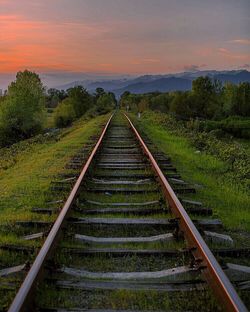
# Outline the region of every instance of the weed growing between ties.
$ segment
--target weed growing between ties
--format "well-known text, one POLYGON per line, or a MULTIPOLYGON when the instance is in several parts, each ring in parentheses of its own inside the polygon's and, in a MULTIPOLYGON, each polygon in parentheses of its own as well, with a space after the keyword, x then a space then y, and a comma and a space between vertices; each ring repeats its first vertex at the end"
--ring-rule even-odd
POLYGON ((96 309, 143 310, 158 310, 167 311, 171 310, 180 311, 198 310, 203 312, 208 311, 222 311, 215 299, 209 290, 198 291, 194 291, 187 293, 179 293, 173 292, 169 293, 163 292, 139 290, 136 291, 123 289, 117 290, 66 290, 61 290, 50 288, 45 286, 43 290, 40 290, 39 301, 41 306, 59 307, 67 309, 80 308, 96 309))

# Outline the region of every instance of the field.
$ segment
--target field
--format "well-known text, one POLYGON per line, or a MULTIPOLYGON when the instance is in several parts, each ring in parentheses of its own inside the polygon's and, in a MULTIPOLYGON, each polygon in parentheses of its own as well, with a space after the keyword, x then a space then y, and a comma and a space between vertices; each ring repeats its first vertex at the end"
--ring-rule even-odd
MULTIPOLYGON (((232 172, 227 172, 229 171, 228 163, 219 159, 215 156, 208 153, 199 151, 192 145, 190 140, 184 136, 178 135, 169 129, 159 121, 161 119, 159 114, 155 113, 147 113, 139 120, 134 117, 135 122, 139 127, 160 149, 171 157, 173 162, 185 180, 194 184, 198 191, 194 198, 203 202, 205 206, 213 208, 214 216, 220 218, 227 230, 233 231, 240 241, 242 239, 247 243, 245 239, 249 241, 249 236, 246 232, 250 233, 250 206, 249 193, 245 183, 241 183, 237 180, 232 179, 232 172)), ((249 148, 249 142, 244 141, 242 145, 247 151, 249 148)))

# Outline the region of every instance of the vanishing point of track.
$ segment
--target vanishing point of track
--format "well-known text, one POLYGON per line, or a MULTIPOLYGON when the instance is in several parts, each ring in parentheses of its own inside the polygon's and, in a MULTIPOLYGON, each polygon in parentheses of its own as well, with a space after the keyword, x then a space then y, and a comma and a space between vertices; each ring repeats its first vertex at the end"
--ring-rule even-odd
MULTIPOLYGON (((37 301, 37 292, 46 282, 53 287, 56 282, 58 291, 70 289, 71 291, 85 289, 89 291, 104 290, 105 293, 114 290, 124 289, 131 292, 142 291, 152 291, 161 293, 170 292, 193 293, 198 297, 200 291, 212 290, 219 303, 227 311, 247 311, 233 286, 211 252, 200 233, 210 229, 214 224, 199 219, 193 222, 183 207, 185 202, 183 194, 192 192, 192 188, 186 186, 177 174, 168 157, 161 153, 150 154, 150 143, 144 141, 128 117, 117 113, 109 119, 99 139, 87 160, 69 195, 34 262, 31 267, 10 308, 9 312, 26 311, 58 311, 49 307, 40 307, 37 301), (185 263, 179 266, 171 265, 171 257, 178 257, 178 249, 169 251, 166 246, 185 241, 185 263), (90 262, 103 258, 103 267, 99 264, 98 270, 86 269, 86 260, 83 267, 82 258, 90 256, 90 262), (126 257, 134 257, 136 263, 140 257, 141 268, 136 264, 132 265, 133 270, 125 265, 126 257), (67 240, 78 243, 68 248, 60 245, 67 240), (63 249, 70 255, 70 261, 62 257, 63 249), (147 263, 150 256, 153 269, 147 263), (56 263, 54 270, 48 263, 56 263), (74 265, 74 256, 80 258, 74 265), (52 279, 51 285, 48 281, 48 277, 52 279), (157 249, 154 245, 162 247, 157 249)), ((192 201, 185 201, 190 210, 200 209, 192 206, 192 201)), ((46 292, 41 291, 38 297, 42 297, 46 292)), ((59 311, 74 311, 66 308, 59 311)))

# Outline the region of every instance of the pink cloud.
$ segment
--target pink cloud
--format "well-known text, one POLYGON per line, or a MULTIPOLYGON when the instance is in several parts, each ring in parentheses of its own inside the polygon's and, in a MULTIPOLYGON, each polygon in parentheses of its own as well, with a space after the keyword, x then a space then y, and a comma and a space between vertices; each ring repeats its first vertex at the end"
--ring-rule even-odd
POLYGON ((233 39, 235 40, 230 40, 229 43, 233 43, 245 45, 250 45, 250 39, 233 39))
POLYGON ((250 59, 250 55, 248 54, 236 54, 227 49, 223 48, 219 48, 218 50, 219 54, 226 58, 230 59, 231 60, 239 60, 246 61, 250 59))
POLYGON ((142 60, 143 62, 148 63, 160 63, 160 60, 158 59, 150 58, 146 58, 142 60))

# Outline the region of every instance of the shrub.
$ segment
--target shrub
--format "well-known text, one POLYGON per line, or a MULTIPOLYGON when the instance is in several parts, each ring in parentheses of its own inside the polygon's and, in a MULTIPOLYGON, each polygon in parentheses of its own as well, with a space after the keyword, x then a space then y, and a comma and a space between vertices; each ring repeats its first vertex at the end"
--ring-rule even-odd
POLYGON ((97 101, 97 109, 98 113, 103 114, 104 114, 114 109, 115 104, 114 101, 113 97, 109 94, 104 94, 99 97, 97 101))
POLYGON ((241 138, 249 139, 250 137, 250 119, 236 116, 232 116, 220 121, 208 121, 200 122, 200 130, 202 130, 208 132, 215 130, 220 129, 227 133, 236 137, 241 138))
POLYGON ((20 140, 28 138, 40 132, 43 128, 45 118, 45 114, 44 103, 45 105, 44 88, 38 75, 32 72, 26 70, 23 72, 17 72, 16 81, 12 82, 8 88, 8 93, 0 107, 0 142, 1 146, 9 145, 20 140))
POLYGON ((61 102, 55 110, 54 117, 55 126, 60 128, 69 126, 75 120, 76 116, 74 109, 69 98, 68 98, 61 102))

